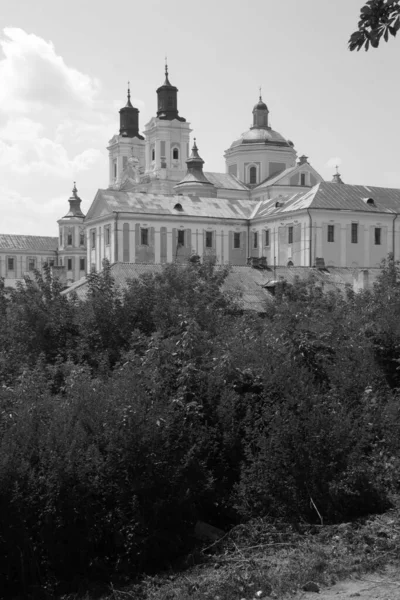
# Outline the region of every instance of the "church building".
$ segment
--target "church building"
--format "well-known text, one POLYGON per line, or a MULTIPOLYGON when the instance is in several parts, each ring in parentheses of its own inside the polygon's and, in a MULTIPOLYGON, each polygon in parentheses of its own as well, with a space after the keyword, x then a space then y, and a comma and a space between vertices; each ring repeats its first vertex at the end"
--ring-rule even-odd
POLYGON ((139 109, 132 106, 129 88, 126 105, 119 110, 119 130, 109 142, 109 184, 107 189, 99 189, 86 215, 81 211, 81 203, 75 183, 69 202, 69 210, 58 222, 58 238, 41 238, 33 236, 0 236, 0 276, 9 280, 18 279, 47 261, 66 284, 77 281, 92 269, 101 270, 103 262, 160 265, 174 261, 183 262, 194 256, 214 255, 217 263, 241 266, 251 264, 263 267, 313 267, 367 269, 376 268, 390 252, 400 259, 400 190, 344 184, 338 172, 326 183, 304 155, 298 157, 293 143, 271 128, 268 108, 261 96, 252 110, 252 126, 225 150, 226 173, 204 171, 204 162, 188 121, 178 113, 178 88, 171 84, 167 67, 164 82, 157 90, 157 112, 140 132, 139 109))

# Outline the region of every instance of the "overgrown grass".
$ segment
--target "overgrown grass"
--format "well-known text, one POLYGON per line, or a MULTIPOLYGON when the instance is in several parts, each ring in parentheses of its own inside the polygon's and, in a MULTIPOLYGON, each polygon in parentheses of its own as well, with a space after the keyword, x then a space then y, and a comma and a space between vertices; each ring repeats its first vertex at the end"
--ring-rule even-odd
MULTIPOLYGON (((378 570, 400 558, 400 502, 397 498, 395 508, 382 515, 339 525, 321 526, 301 525, 295 528, 283 523, 272 523, 265 519, 259 519, 234 528, 220 542, 204 548, 187 559, 199 563, 180 572, 172 570, 153 577, 149 576, 134 584, 124 587, 110 584, 108 592, 100 600, 224 600, 249 600, 266 597, 279 598, 292 595, 308 581, 313 581, 322 586, 330 585, 349 576, 378 570)), ((92 600, 93 596, 87 594, 84 600, 92 600)))

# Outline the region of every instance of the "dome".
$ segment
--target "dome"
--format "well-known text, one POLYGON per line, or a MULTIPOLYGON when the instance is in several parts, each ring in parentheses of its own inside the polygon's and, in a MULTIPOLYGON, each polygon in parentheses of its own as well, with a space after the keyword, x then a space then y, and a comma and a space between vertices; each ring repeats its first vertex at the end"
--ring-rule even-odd
POLYGON ((253 110, 267 110, 268 112, 268 108, 266 104, 262 101, 261 96, 260 99, 258 103, 254 106, 253 110))
POLYGON ((251 129, 242 134, 240 138, 231 144, 231 148, 236 147, 241 145, 256 144, 269 144, 283 146, 290 146, 289 142, 279 133, 269 128, 251 128, 251 129))

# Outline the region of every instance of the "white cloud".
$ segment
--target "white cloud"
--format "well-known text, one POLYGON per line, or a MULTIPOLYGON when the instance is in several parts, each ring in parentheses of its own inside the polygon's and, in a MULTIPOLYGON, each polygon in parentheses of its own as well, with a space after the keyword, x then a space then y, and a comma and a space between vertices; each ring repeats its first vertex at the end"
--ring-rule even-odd
POLYGON ((16 113, 25 113, 34 108, 38 109, 48 107, 59 109, 66 107, 93 106, 100 87, 99 81, 71 67, 67 66, 62 57, 56 54, 53 44, 33 34, 29 34, 20 28, 4 28, 4 37, 0 40, 0 44, 4 57, 0 62, 0 104, 1 110, 16 113))

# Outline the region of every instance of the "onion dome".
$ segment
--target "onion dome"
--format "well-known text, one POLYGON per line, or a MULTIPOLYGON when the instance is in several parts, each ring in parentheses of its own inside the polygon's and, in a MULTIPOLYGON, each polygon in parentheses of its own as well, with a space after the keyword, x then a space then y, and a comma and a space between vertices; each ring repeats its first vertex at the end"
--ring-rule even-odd
POLYGON ((139 110, 131 104, 130 96, 130 92, 129 81, 128 83, 128 93, 126 106, 119 110, 120 118, 120 128, 119 132, 121 136, 131 138, 136 137, 144 141, 144 137, 139 134, 139 110))
POLYGON ((163 85, 156 90, 158 98, 158 103, 157 118, 165 120, 173 120, 175 119, 181 122, 185 122, 186 120, 179 116, 177 98, 178 89, 170 83, 168 75, 168 66, 166 62, 165 69, 165 80, 163 85))
POLYGON ((72 195, 69 199, 70 208, 69 211, 63 218, 73 218, 78 217, 83 218, 86 216, 82 212, 80 207, 81 201, 80 197, 78 195, 76 186, 76 182, 74 182, 73 190, 72 191, 72 195))
POLYGON ((268 107, 267 106, 263 101, 261 95, 260 95, 258 103, 254 106, 253 111, 258 110, 264 110, 268 111, 268 107))

